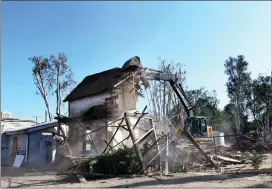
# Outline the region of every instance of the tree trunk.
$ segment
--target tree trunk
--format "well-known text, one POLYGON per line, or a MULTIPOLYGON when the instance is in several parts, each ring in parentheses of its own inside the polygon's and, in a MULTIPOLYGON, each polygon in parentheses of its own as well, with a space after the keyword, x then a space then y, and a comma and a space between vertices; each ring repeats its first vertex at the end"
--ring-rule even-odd
POLYGON ((51 112, 50 114, 50 109, 47 97, 45 96, 43 96, 45 103, 48 115, 49 121, 52 121, 51 112))

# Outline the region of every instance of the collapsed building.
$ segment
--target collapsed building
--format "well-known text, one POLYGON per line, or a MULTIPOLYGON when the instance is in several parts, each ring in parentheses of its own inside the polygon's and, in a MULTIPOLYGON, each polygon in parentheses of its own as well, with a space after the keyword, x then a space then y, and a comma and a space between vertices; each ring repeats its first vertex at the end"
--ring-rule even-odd
MULTIPOLYGON (((115 68, 85 77, 82 82, 78 84, 76 88, 63 101, 68 102, 69 112, 69 145, 73 155, 77 157, 84 156, 96 156, 101 154, 106 151, 107 147, 110 145, 116 148, 124 145, 132 148, 132 142, 129 138, 130 133, 124 126, 125 122, 122 118, 125 112, 133 114, 138 111, 137 105, 139 89, 142 82, 138 74, 138 69, 141 65, 139 57, 133 57, 124 64, 122 68, 115 68)), ((144 114, 134 130, 134 137, 137 139, 149 130, 150 122, 146 121, 152 118, 144 114)), ((129 118, 132 125, 136 123, 139 117, 132 116, 129 118)))

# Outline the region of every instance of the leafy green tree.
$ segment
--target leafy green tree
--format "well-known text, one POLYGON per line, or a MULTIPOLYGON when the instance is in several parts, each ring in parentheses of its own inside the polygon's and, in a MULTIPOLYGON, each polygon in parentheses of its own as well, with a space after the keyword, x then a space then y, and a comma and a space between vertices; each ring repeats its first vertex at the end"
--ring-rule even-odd
POLYGON ((216 123, 218 120, 219 112, 218 107, 219 101, 216 96, 216 92, 215 90, 211 92, 208 91, 203 88, 202 88, 195 90, 191 90, 186 93, 188 93, 188 97, 191 102, 196 114, 196 115, 205 116, 207 120, 208 124, 212 125, 216 123))
POLYGON ((250 87, 251 81, 251 76, 250 78, 251 73, 248 70, 248 63, 245 59, 243 55, 238 55, 237 58, 230 57, 226 60, 224 65, 225 67, 225 73, 228 77, 227 83, 226 83, 228 95, 230 99, 231 104, 233 104, 235 113, 233 114, 235 117, 236 132, 239 133, 244 132, 244 128, 247 123, 247 117, 249 113, 248 110, 248 105, 251 93, 248 89, 250 87))
POLYGON ((252 113, 254 120, 259 126, 259 128, 263 128, 265 130, 263 131, 268 131, 270 121, 272 113, 271 114, 272 108, 272 93, 271 76, 267 76, 259 75, 258 79, 253 80, 251 87, 251 101, 249 107, 252 113))

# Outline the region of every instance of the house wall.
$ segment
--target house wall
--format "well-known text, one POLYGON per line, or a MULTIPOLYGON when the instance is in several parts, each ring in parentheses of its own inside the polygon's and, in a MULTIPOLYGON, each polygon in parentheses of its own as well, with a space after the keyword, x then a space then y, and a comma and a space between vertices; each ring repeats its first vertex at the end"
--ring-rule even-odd
POLYGON ((118 93, 118 96, 117 103, 121 111, 125 111, 136 110, 137 108, 137 102, 135 92, 135 91, 131 89, 133 89, 133 85, 129 82, 125 82, 121 84, 114 90, 118 93))
POLYGON ((25 157, 23 161, 22 165, 25 165, 27 162, 27 155, 28 139, 28 135, 22 134, 18 135, 14 135, 10 138, 13 139, 13 137, 17 137, 17 154, 24 155, 25 157))
POLYGON ((1 165, 10 165, 12 163, 12 159, 10 158, 11 156, 11 141, 10 136, 3 134, 1 134, 1 165))
POLYGON ((52 162, 54 154, 53 156, 53 154, 55 141, 51 135, 42 135, 43 131, 35 131, 37 132, 33 132, 29 133, 29 137, 28 154, 28 165, 33 166, 35 166, 44 165, 52 162), (47 144, 50 143, 51 143, 52 147, 49 149, 47 144), (47 157, 50 156, 49 158, 47 157))
POLYGON ((106 145, 105 141, 109 141, 107 139, 108 134, 107 127, 107 123, 101 120, 94 120, 85 123, 86 127, 86 132, 89 133, 92 131, 96 130, 96 132, 92 132, 92 133, 85 136, 85 140, 83 143, 84 155, 90 156, 94 156, 102 154, 106 146, 106 145))
MULTIPOLYGON (((78 142, 76 146, 72 145, 73 147, 73 151, 77 151, 78 154, 76 155, 82 154, 85 156, 92 156, 101 155, 106 147, 107 146, 105 142, 105 141, 111 145, 111 147, 123 147, 122 143, 116 146, 119 143, 124 139, 128 137, 129 136, 129 132, 123 128, 119 128, 117 132, 116 132, 118 125, 121 121, 121 120, 117 122, 113 122, 116 120, 109 121, 109 119, 106 123, 100 120, 94 120, 84 124, 86 127, 87 133, 88 133, 93 130, 99 129, 99 130, 90 134, 90 139, 87 135, 85 138, 86 142, 82 141, 78 142), (82 152, 78 151, 77 150, 82 148, 86 151, 82 152), (115 132, 116 134, 113 140, 110 142, 115 132)), ((150 129, 150 126, 145 124, 141 121, 135 130, 134 129, 134 133, 137 141, 146 131, 150 129)), ((123 142, 123 144, 127 146, 128 147, 132 147, 132 142, 130 138, 124 141, 123 142)), ((137 118, 129 117, 129 119, 132 125, 136 124, 137 118)), ((122 124, 122 125, 126 125, 124 120, 122 124)))
POLYGON ((28 139, 28 135, 23 134, 13 135, 7 135, 3 134, 2 136, 1 147, 1 155, 2 165, 13 165, 16 155, 21 154, 25 156, 25 157, 22 163, 22 166, 26 164, 27 164, 27 153, 28 139))
MULTIPOLYGON (((83 123, 78 121, 71 122, 69 129, 69 142, 74 156, 88 155, 100 155, 106 147, 105 141, 109 142, 115 132, 117 127, 104 127, 112 121, 108 120, 106 122, 94 120, 92 121, 83 123), (95 132, 90 135, 92 141, 87 137, 82 137, 83 133, 80 128, 83 124, 87 131, 91 131, 96 129, 100 127, 101 129, 95 132), (95 150, 94 145, 96 148, 95 150)), ((130 82, 124 82, 114 89, 114 95, 118 95, 116 102, 119 107, 119 111, 123 112, 128 111, 136 112, 137 105, 136 107, 137 102, 133 86, 130 82)), ((112 94, 108 93, 93 97, 89 97, 74 101, 69 103, 69 117, 75 117, 84 113, 93 106, 100 105, 104 103, 106 98, 112 97, 112 94)), ((128 131, 120 127, 116 134, 114 139, 111 143, 111 146, 114 146, 120 142, 129 135, 128 131)), ((131 139, 124 141, 124 144, 128 146, 132 146, 131 139)), ((135 133, 137 139, 141 134, 141 132, 136 130, 135 133)), ((131 123, 133 124, 138 120, 131 117, 131 123)), ((110 126, 118 126, 118 122, 115 123, 110 126)), ((119 118, 115 118, 114 121, 119 118)), ((122 123, 125 125, 125 122, 122 123)))

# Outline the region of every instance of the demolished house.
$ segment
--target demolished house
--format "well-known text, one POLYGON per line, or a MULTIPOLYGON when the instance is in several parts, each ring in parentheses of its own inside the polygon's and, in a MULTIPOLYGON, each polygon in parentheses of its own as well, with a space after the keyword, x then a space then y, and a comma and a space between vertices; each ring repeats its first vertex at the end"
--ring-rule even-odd
MULTIPOLYGON (((141 65, 139 57, 134 57, 125 63, 122 68, 115 68, 85 77, 81 83, 68 95, 64 101, 69 103, 69 145, 74 157, 87 156, 96 156, 101 154, 106 151, 108 145, 114 146, 117 148, 124 145, 128 147, 132 147, 132 143, 130 139, 126 140, 129 134, 128 130, 122 126, 125 122, 122 118, 125 112, 132 113, 137 112, 137 104, 139 88, 141 82, 137 73, 138 69, 141 65), (120 128, 117 126, 122 125, 120 128)), ((135 129, 134 134, 136 139, 138 138, 148 131, 148 122, 141 121, 135 129)), ((135 117, 130 117, 130 123, 133 124, 139 119, 135 117)), ((148 115, 144 115, 145 119, 149 119, 148 115)))
MULTIPOLYGON (((202 138, 198 141, 187 131, 183 129, 183 137, 176 135, 175 129, 166 135, 163 128, 165 124, 159 123, 159 127, 154 126, 152 117, 145 113, 146 107, 140 114, 137 110, 137 103, 141 85, 148 86, 145 73, 140 73, 142 69, 139 57, 133 57, 124 64, 122 68, 115 68, 85 77, 81 83, 68 95, 64 101, 69 103, 69 117, 58 116, 58 120, 69 125, 68 147, 69 155, 66 154, 67 159, 71 160, 75 167, 75 159, 89 159, 87 157, 92 157, 99 156, 114 149, 122 148, 125 146, 134 148, 138 158, 142 170, 146 169, 152 161, 155 168, 159 166, 162 173, 162 164, 164 164, 168 173, 168 165, 171 159, 171 167, 172 171, 183 171, 189 168, 193 169, 218 168, 227 168, 222 166, 234 164, 241 167, 245 160, 241 154, 237 155, 239 160, 228 154, 224 156, 226 151, 229 150, 233 153, 232 149, 227 148, 224 144, 216 145, 211 137, 202 138), (167 139, 160 143, 160 139, 167 139), (152 134, 152 138, 147 138, 152 134)), ((90 167, 89 163, 86 167, 90 167)))

